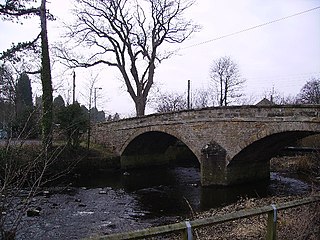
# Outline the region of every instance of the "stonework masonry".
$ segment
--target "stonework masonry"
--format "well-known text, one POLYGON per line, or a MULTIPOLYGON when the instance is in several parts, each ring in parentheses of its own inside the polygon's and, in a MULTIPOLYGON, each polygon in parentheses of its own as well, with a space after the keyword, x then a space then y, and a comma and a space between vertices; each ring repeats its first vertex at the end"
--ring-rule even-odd
MULTIPOLYGON (((175 112, 163 114, 154 114, 138 118, 124 119, 119 121, 103 123, 93 126, 92 133, 93 141, 110 149, 117 155, 124 159, 138 159, 139 153, 128 158, 126 150, 131 143, 137 138, 142 139, 146 133, 163 133, 172 136, 181 141, 190 149, 200 162, 202 185, 224 185, 237 184, 262 178, 267 178, 269 174, 269 161, 280 149, 297 140, 310 135, 320 133, 320 105, 291 105, 289 106, 243 106, 221 107, 175 112)), ((153 153, 143 149, 145 155, 150 157, 153 153)), ((148 144, 140 143, 149 146, 153 138, 148 135, 148 144)), ((163 153, 158 152, 155 159, 160 159, 163 153)), ((161 139, 161 143, 166 140, 161 139)))

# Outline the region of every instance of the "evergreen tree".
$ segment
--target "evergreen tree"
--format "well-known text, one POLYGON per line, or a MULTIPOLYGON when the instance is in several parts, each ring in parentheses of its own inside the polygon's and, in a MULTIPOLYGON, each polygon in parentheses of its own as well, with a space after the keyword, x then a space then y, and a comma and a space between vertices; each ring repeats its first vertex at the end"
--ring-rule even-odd
POLYGON ((53 101, 53 119, 54 123, 57 123, 58 121, 57 115, 58 116, 60 111, 64 111, 65 105, 65 103, 61 95, 58 95, 53 101))
POLYGON ((23 112, 26 108, 30 108, 33 106, 32 99, 32 93, 31 82, 27 74, 26 73, 22 73, 19 78, 17 83, 16 92, 16 100, 17 114, 19 114, 22 110, 23 112))
POLYGON ((53 106, 55 109, 63 107, 65 107, 65 104, 64 100, 61 95, 58 95, 54 100, 53 102, 53 106))
POLYGON ((61 109, 57 114, 57 119, 60 126, 66 136, 68 140, 68 145, 70 145, 74 147, 78 147, 80 142, 80 138, 81 134, 85 132, 87 130, 88 126, 88 118, 86 114, 84 114, 83 110, 80 106, 79 103, 75 103, 61 109))

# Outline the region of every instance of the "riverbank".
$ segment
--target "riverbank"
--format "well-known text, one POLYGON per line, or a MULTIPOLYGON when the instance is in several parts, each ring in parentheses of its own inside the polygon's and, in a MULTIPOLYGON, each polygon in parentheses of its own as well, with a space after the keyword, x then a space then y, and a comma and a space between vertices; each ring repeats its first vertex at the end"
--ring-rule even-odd
MULTIPOLYGON (((301 239, 318 240, 320 235, 320 203, 315 203, 306 205, 290 209, 279 211, 277 218, 278 227, 277 229, 278 239, 301 239)), ((203 228, 196 230, 195 235, 198 237, 195 239, 210 239, 214 240, 227 239, 266 239, 267 214, 228 222, 210 227, 203 228)), ((245 199, 241 199, 235 203, 221 208, 213 209, 200 213, 195 213, 193 219, 199 219, 222 215, 242 210, 265 206, 273 204, 282 203, 294 200, 301 199, 311 195, 275 197, 271 197, 259 199, 255 198, 245 199)), ((316 192, 311 193, 316 195, 316 192)))
MULTIPOLYGON (((108 152, 93 145, 89 153, 84 146, 78 149, 63 149, 56 161, 57 170, 74 163, 74 167, 67 172, 65 180, 59 188, 55 184, 41 188, 30 200, 29 208, 34 209, 38 212, 38 216, 30 217, 23 214, 21 229, 18 233, 18 239, 75 239, 118 232, 122 232, 167 224, 187 219, 202 218, 219 215, 243 209, 248 209, 301 198, 318 191, 310 182, 306 183, 290 175, 284 175, 271 172, 271 180, 265 183, 259 184, 251 183, 244 186, 208 188, 201 187, 200 182, 199 168, 193 167, 174 167, 137 170, 131 170, 124 173, 120 170, 113 170, 119 167, 117 159, 111 160, 108 152), (102 169, 109 169, 105 173, 102 169), (212 205, 216 200, 218 204, 212 205)), ((309 239, 316 239, 319 222, 319 205, 311 207, 305 206, 279 213, 279 239, 300 239, 301 234, 310 235, 309 239)), ((265 239, 266 214, 259 217, 244 219, 211 227, 198 230, 199 239, 265 239)), ((30 157, 37 147, 35 146, 24 152, 24 156, 30 157)), ((8 209, 8 213, 20 209, 15 207, 8 209)), ((19 208, 24 202, 22 198, 18 200, 19 208)), ((285 169, 294 169, 286 165, 285 169)), ((282 159, 279 163, 285 163, 282 159)))

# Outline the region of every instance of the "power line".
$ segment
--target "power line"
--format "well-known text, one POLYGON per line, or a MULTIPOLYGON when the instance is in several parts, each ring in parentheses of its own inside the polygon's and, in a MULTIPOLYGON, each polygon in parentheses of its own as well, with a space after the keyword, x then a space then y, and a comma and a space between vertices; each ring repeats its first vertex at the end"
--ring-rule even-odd
POLYGON ((314 72, 310 72, 298 73, 282 75, 270 75, 261 77, 259 74, 255 74, 258 76, 252 75, 247 76, 247 79, 254 80, 280 80, 289 81, 293 79, 305 79, 309 77, 316 77, 320 76, 320 72, 316 71, 314 72))
POLYGON ((225 38, 242 33, 248 31, 265 26, 271 24, 284 20, 301 15, 312 11, 320 9, 320 6, 313 8, 300 12, 284 17, 277 19, 261 24, 248 28, 235 32, 228 34, 215 38, 195 44, 182 48, 178 49, 181 50, 182 50, 194 47, 212 42, 218 40, 225 38))

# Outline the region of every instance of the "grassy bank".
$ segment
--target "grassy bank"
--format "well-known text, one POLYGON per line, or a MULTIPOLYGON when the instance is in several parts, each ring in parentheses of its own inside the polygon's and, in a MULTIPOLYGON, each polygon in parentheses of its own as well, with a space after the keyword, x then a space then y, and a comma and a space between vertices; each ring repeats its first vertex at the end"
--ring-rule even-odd
MULTIPOLYGON (((320 235, 320 203, 314 203, 312 204, 306 205, 278 212, 278 221, 277 219, 278 226, 277 230, 278 235, 278 239, 301 239, 318 240, 320 235)), ((202 228, 196 231, 196 239, 210 239, 214 240, 227 239, 266 239, 267 214, 261 214, 263 215, 228 222, 210 227, 202 228)), ((218 209, 214 209, 194 215, 194 218, 198 219, 211 217, 241 210, 254 208, 299 199, 306 196, 289 196, 287 197, 272 197, 260 199, 242 199, 235 203, 218 209)))
POLYGON ((290 155, 292 156, 281 156, 274 158, 271 159, 270 170, 276 172, 290 172, 295 173, 302 174, 311 181, 316 183, 320 183, 320 153, 316 152, 312 153, 304 154, 290 155))

